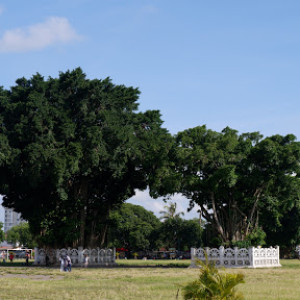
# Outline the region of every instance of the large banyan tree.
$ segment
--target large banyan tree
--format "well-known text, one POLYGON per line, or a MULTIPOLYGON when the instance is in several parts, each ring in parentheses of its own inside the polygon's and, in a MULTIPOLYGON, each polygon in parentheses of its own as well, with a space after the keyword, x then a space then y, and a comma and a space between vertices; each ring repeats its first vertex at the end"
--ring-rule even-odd
POLYGON ((34 233, 40 236, 40 243, 51 246, 81 246, 88 247, 105 245, 107 226, 106 220, 110 210, 134 195, 135 189, 144 189, 148 186, 159 185, 159 179, 166 170, 164 166, 167 162, 166 157, 172 145, 172 138, 167 131, 161 127, 162 122, 158 111, 138 112, 138 89, 121 85, 114 85, 109 78, 89 80, 79 67, 77 70, 60 73, 59 78, 49 78, 45 80, 41 75, 37 74, 28 79, 23 78, 16 80, 16 85, 7 90, 0 88, 0 193, 4 195, 3 204, 20 212, 23 218, 29 221, 30 226, 34 233))
POLYGON ((299 211, 300 203, 300 144, 293 135, 282 136, 276 135, 263 139, 259 133, 238 134, 236 130, 226 128, 221 132, 215 132, 202 126, 179 132, 176 136, 176 142, 177 146, 175 160, 176 171, 180 185, 175 192, 180 192, 190 200, 191 205, 196 204, 200 205, 201 215, 214 229, 223 243, 230 244, 237 241, 244 241, 253 233, 262 227, 269 232, 282 226, 282 218, 287 214, 295 210, 299 211))

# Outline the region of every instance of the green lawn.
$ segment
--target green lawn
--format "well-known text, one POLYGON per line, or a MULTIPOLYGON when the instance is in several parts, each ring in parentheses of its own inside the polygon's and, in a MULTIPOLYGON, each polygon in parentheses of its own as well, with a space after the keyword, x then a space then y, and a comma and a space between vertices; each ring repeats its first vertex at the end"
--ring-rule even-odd
MULTIPOLYGON (((175 299, 179 289, 179 295, 178 299, 182 299, 180 290, 181 286, 197 277, 199 270, 187 268, 189 261, 163 261, 119 260, 120 267, 114 268, 105 268, 101 269, 91 268, 84 269, 74 268, 71 273, 60 272, 57 268, 29 267, 17 266, 0 266, 0 299, 23 299, 119 299, 175 299)), ((246 283, 239 286, 239 290, 243 292, 246 299, 252 300, 261 299, 300 299, 300 260, 281 260, 283 268, 265 269, 252 269, 226 270, 230 272, 240 272, 245 274, 246 283)))

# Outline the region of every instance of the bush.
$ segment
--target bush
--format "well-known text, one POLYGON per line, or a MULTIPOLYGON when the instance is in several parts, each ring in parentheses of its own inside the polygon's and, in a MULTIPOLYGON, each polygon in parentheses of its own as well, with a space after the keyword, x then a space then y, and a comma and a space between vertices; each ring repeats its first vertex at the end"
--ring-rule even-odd
POLYGON ((247 235, 246 239, 242 241, 238 241, 232 242, 232 246, 238 247, 241 248, 248 248, 252 246, 256 247, 259 246, 263 246, 267 243, 265 241, 266 237, 266 233, 263 230, 263 229, 259 227, 254 230, 248 235, 247 235))
POLYGON ((223 300, 227 299, 234 300, 239 300, 244 299, 243 295, 235 291, 235 286, 240 283, 244 283, 244 274, 238 274, 220 273, 218 269, 206 259, 206 263, 198 262, 201 266, 199 278, 196 280, 186 285, 183 289, 183 295, 185 300, 194 300, 198 299, 215 300, 223 300))

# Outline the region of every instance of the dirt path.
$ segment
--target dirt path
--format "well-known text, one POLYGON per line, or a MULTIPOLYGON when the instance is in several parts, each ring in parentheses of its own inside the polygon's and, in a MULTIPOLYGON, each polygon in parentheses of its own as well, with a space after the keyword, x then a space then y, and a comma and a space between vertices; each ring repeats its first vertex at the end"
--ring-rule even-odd
POLYGON ((64 278, 63 276, 59 276, 41 275, 35 275, 17 274, 3 274, 5 275, 0 275, 0 279, 3 278, 21 278, 35 280, 46 280, 44 281, 53 280, 60 280, 64 278))

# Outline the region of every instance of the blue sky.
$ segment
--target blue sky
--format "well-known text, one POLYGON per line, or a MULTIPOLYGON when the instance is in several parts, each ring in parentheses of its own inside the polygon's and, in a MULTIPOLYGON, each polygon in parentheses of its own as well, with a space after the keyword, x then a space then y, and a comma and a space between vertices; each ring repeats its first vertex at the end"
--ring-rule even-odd
MULTIPOLYGON (((34 1, 0 0, 0 63, 1 67, 0 84, 7 88, 13 85, 16 79, 23 76, 28 77, 38 72, 44 76, 57 77, 59 72, 80 66, 89 78, 104 78, 108 76, 117 84, 122 84, 141 88, 140 110, 160 109, 165 126, 172 133, 196 126, 206 124, 208 128, 220 131, 227 125, 241 132, 260 131, 264 136, 293 133, 300 139, 299 101, 300 51, 300 1, 294 0, 279 1, 201 0, 180 1, 172 0, 126 0, 68 0, 34 1)), ((165 204, 151 201, 146 193, 139 193, 134 200, 158 211, 165 204)), ((186 202, 182 202, 182 206, 186 207, 186 202)))

